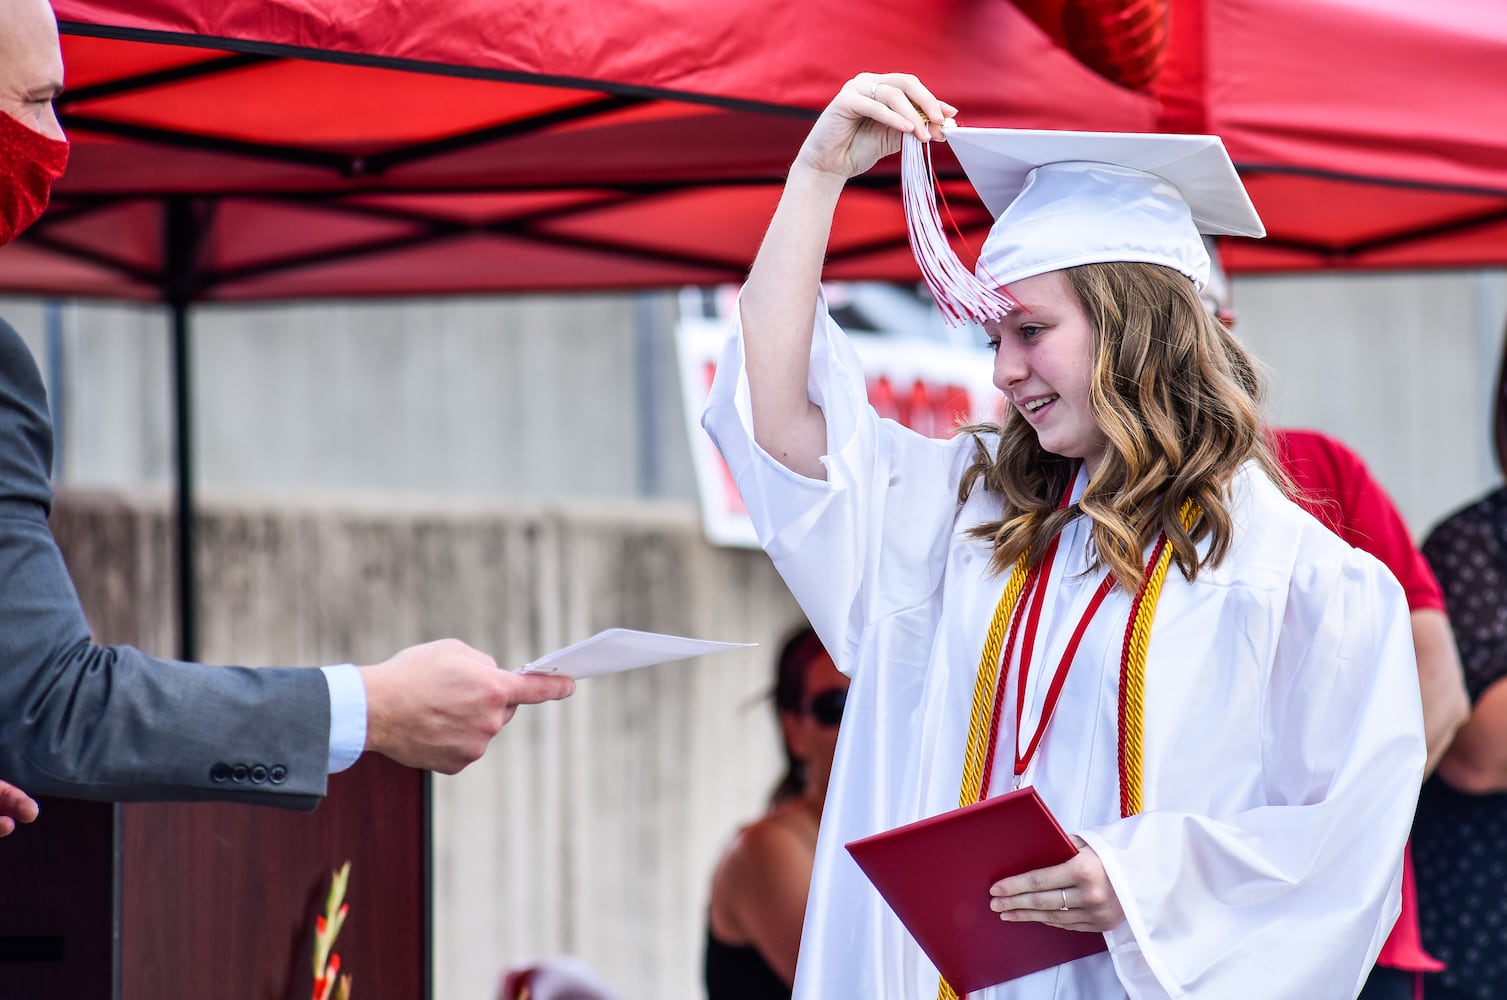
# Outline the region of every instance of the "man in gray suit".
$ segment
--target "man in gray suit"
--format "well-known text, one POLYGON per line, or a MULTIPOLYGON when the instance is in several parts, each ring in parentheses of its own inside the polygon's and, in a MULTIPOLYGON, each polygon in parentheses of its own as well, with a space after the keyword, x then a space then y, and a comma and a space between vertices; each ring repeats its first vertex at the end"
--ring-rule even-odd
MULTIPOLYGON (((109 800, 214 799, 309 809, 325 792, 327 774, 347 767, 364 751, 377 751, 404 765, 455 773, 479 757, 519 705, 567 697, 574 688, 569 678, 519 675, 498 669, 494 659, 454 639, 407 648, 381 664, 300 668, 213 667, 155 659, 131 648, 95 645, 47 521, 51 500, 52 432, 43 385, 34 360, 15 331, 0 320, 0 837, 36 817, 37 804, 22 791, 109 800)), ((0 0, 0 244, 8 242, 39 215, 67 158, 67 144, 51 104, 62 88, 62 63, 55 19, 46 0, 0 0)))

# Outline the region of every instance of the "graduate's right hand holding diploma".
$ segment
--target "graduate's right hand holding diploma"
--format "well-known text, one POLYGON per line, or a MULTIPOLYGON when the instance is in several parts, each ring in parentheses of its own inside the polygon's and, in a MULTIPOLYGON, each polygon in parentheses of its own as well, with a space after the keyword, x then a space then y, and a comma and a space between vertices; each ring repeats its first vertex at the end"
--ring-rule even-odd
POLYGON ((1070 930, 1102 933, 1119 925, 1124 919, 1124 913, 1103 865, 1096 852, 1077 836, 1071 836, 1080 851, 1072 860, 1058 865, 1027 872, 1000 880, 990 887, 990 906, 1005 922, 1036 921, 1070 930))

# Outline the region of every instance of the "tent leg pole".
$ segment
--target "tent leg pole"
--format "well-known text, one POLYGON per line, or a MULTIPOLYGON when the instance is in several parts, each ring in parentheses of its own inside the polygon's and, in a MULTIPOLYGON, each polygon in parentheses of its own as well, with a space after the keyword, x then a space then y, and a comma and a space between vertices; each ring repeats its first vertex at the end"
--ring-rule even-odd
POLYGON ((179 623, 179 659, 196 662, 198 654, 196 582, 193 438, 190 371, 191 367, 188 311, 186 303, 176 302, 171 305, 176 459, 176 488, 177 580, 179 623))

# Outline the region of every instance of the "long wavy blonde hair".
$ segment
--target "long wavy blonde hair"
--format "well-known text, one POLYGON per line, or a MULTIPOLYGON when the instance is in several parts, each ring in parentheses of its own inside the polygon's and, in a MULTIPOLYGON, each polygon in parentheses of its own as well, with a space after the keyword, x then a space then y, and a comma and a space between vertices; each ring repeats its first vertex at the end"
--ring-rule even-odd
POLYGON ((1228 552, 1233 532, 1228 486, 1240 465, 1254 458, 1279 485, 1287 482, 1268 453, 1258 417, 1263 383, 1256 362, 1205 308, 1189 278, 1169 268, 1146 263, 1114 262, 1082 265, 1063 271, 1094 329, 1095 362, 1089 393, 1090 409, 1109 446, 1079 503, 1063 510, 1058 505, 1075 472, 1078 461, 1044 452, 1032 427, 1011 408, 1000 425, 969 426, 978 453, 960 483, 960 502, 978 485, 1005 498, 1003 519, 975 526, 969 534, 994 541, 992 568, 1005 573, 1024 551, 1032 566, 1041 560, 1050 541, 1080 512, 1091 518, 1095 555, 1129 591, 1139 586, 1144 550, 1165 531, 1175 563, 1190 581, 1206 566, 1217 566, 1228 552), (1191 531, 1183 529, 1178 512, 1186 498, 1195 501, 1203 512, 1191 531), (999 435, 993 455, 983 438, 999 435), (1197 547, 1207 537, 1211 542, 1202 556, 1197 547))

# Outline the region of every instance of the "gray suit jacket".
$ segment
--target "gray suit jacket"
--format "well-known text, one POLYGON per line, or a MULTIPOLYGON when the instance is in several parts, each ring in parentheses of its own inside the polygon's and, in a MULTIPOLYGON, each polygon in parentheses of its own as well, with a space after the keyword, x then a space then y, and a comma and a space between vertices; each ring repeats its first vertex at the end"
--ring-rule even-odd
POLYGON ((96 646, 47 521, 51 502, 50 472, 53 440, 44 387, 32 356, 15 331, 0 319, 0 777, 31 793, 106 800, 214 799, 312 809, 325 791, 329 740, 329 693, 323 674, 315 669, 214 667, 155 659, 127 646, 96 646))

